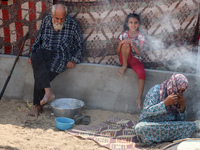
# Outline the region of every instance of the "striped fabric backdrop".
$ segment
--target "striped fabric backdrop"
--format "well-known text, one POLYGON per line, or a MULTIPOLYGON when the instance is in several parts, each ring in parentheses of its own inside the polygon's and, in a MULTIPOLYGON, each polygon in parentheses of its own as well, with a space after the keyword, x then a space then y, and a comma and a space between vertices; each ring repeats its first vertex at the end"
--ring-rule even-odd
POLYGON ((91 63, 113 65, 119 65, 118 55, 116 53, 116 49, 118 42, 118 35, 122 32, 125 18, 130 12, 134 12, 140 15, 141 19, 140 29, 141 33, 145 35, 146 39, 145 48, 143 49, 142 62, 146 68, 151 69, 165 70, 183 72, 195 73, 196 70, 197 48, 196 42, 198 38, 197 33, 198 35, 198 18, 200 14, 200 0, 195 0, 191 1, 185 0, 150 0, 146 1, 130 0, 56 0, 57 3, 61 3, 66 5, 68 9, 68 15, 76 19, 78 22, 82 30, 86 46, 84 53, 85 62, 91 63))
POLYGON ((195 64, 197 57, 197 42, 199 29, 200 7, 200 0, 150 0, 146 1, 130 0, 41 0, 12 0, 4 1, 0 0, 0 54, 8 54, 15 55, 18 51, 22 40, 25 34, 29 31, 30 35, 26 41, 23 51, 21 55, 26 56, 30 53, 30 49, 36 37, 43 18, 50 10, 51 6, 55 3, 62 3, 66 5, 68 9, 68 15, 74 18, 79 24, 84 37, 84 41, 86 46, 84 52, 83 61, 89 63, 112 65, 119 65, 118 55, 115 53, 119 35, 122 31, 123 25, 126 15, 133 11, 140 14, 142 20, 140 28, 142 33, 146 36, 146 44, 143 53, 143 58, 142 62, 147 69, 153 69, 174 71, 195 73, 197 64, 195 64))
POLYGON ((15 54, 17 53, 24 35, 28 32, 30 33, 29 39, 27 40, 26 41, 22 55, 28 55, 30 51, 30 47, 33 43, 35 39, 38 30, 39 30, 43 17, 47 14, 52 3, 50 3, 46 0, 41 1, 39 0, 32 1, 28 0, 9 0, 7 1, 0 1, 1 8, 0 11, 0 38, 2 42, 0 44, 0 54, 15 54))

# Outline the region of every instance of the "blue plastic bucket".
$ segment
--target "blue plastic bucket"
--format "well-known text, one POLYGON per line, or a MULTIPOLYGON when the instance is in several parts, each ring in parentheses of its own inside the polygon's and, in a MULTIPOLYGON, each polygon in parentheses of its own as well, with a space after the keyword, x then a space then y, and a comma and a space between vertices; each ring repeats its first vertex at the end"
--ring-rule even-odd
POLYGON ((56 123, 56 127, 61 130, 64 130, 71 129, 75 121, 72 119, 65 117, 59 117, 55 119, 56 123))

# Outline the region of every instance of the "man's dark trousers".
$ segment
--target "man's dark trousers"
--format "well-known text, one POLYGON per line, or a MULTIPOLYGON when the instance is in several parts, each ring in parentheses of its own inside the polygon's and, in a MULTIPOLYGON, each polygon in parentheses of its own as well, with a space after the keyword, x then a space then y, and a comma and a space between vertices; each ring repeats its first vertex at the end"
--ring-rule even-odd
POLYGON ((40 105, 40 102, 43 98, 45 93, 44 88, 50 88, 50 82, 60 73, 52 72, 50 70, 52 58, 52 53, 49 51, 44 49, 40 49, 35 52, 32 53, 31 59, 33 71, 35 81, 34 84, 33 104, 34 105, 40 105))

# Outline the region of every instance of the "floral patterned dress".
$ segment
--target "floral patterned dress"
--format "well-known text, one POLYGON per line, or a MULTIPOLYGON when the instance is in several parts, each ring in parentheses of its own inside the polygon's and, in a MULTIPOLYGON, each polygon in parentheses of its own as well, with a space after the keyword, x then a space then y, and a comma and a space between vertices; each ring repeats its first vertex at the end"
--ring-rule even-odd
MULTIPOLYGON (((137 35, 138 36, 132 37, 130 36, 128 30, 126 31, 121 34, 120 33, 119 40, 121 41, 125 39, 130 39, 134 45, 138 48, 140 47, 138 46, 145 43, 145 39, 144 35, 142 35, 139 31, 137 35)), ((141 56, 136 54, 136 53, 132 47, 129 48, 131 48, 131 52, 132 56, 136 58, 141 61, 141 56)))
POLYGON ((179 112, 177 116, 174 116, 173 113, 167 113, 166 107, 165 106, 164 101, 160 101, 160 85, 156 85, 150 89, 146 96, 144 103, 143 109, 139 117, 139 122, 135 127, 137 138, 142 142, 148 145, 150 145, 155 142, 170 141, 186 138, 189 138, 196 129, 196 126, 194 122, 184 121, 186 114, 186 109, 184 113, 179 112))

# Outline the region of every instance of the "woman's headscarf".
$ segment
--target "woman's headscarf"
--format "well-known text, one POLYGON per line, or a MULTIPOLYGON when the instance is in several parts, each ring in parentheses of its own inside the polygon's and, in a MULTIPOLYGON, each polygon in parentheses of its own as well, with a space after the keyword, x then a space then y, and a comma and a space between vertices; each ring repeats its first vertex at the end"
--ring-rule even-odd
MULTIPOLYGON (((180 74, 173 74, 169 79, 164 81, 160 86, 160 101, 164 101, 167 97, 168 96, 174 93, 175 94, 177 94, 179 89, 185 89, 184 93, 188 87, 188 81, 186 77, 184 75, 180 74)), ((171 112, 175 115, 177 115, 178 114, 177 109, 181 108, 180 107, 180 105, 179 104, 175 105, 167 106, 167 110, 169 114, 171 112)))

